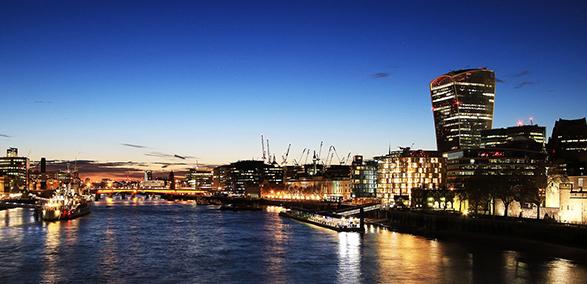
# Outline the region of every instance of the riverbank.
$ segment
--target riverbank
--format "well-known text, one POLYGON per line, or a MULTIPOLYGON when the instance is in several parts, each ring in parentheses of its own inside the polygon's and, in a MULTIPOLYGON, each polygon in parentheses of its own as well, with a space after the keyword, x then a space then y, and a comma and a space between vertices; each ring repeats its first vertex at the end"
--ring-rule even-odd
POLYGON ((530 251, 538 249, 547 251, 555 257, 559 257, 587 261, 587 227, 534 220, 511 218, 506 218, 495 216, 463 216, 455 213, 435 212, 421 212, 393 210, 386 212, 387 218, 372 223, 398 232, 407 233, 448 241, 479 243, 485 243, 506 249, 530 251))

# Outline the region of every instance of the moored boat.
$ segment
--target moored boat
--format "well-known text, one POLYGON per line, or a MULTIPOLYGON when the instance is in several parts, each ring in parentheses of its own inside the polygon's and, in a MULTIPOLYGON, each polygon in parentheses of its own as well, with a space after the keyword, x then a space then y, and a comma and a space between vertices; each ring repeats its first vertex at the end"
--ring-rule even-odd
POLYGON ((57 190, 53 196, 49 200, 48 198, 42 208, 42 219, 46 221, 50 221, 69 220, 77 218, 81 216, 89 214, 92 202, 92 197, 88 195, 88 196, 79 194, 69 187, 64 187, 64 188, 57 190))

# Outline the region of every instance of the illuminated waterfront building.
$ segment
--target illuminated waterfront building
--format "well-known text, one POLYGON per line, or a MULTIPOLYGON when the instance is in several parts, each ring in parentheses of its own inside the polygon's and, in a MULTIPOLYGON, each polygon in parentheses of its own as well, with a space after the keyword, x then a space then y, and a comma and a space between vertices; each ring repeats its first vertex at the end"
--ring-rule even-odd
POLYGON ((554 175, 549 177, 548 186, 546 194, 545 204, 549 212, 553 212, 550 216, 561 222, 587 224, 587 191, 585 187, 587 184, 587 175, 577 176, 568 176, 554 175))
POLYGON ((230 169, 231 169, 230 165, 223 165, 221 166, 215 167, 212 172, 213 173, 212 180, 212 184, 213 190, 217 191, 226 192, 230 190, 231 188, 231 182, 230 169))
POLYGON ((303 200, 326 201, 337 202, 351 199, 352 188, 350 179, 330 179, 323 176, 307 176, 289 180, 285 182, 283 189, 267 188, 262 190, 261 195, 264 198, 282 200, 303 200))
POLYGON ((490 129, 481 131, 481 148, 501 147, 513 141, 520 141, 531 140, 537 142, 544 150, 546 139, 546 127, 535 125, 522 125, 513 127, 490 129))
POLYGON ((255 196, 259 196, 259 190, 262 179, 263 168, 265 167, 264 161, 259 161, 250 160, 246 161, 240 161, 231 164, 232 168, 231 169, 232 186, 231 193, 242 195, 246 194, 255 196))
POLYGON ((260 197, 260 190, 262 186, 269 187, 278 187, 283 185, 284 174, 283 169, 274 163, 268 165, 263 161, 249 160, 235 162, 231 164, 217 167, 213 171, 213 188, 216 190, 238 195, 245 195, 253 197, 260 197))
POLYGON ((0 176, 4 176, 4 182, 5 190, 13 192, 20 191, 24 190, 28 188, 28 183, 29 161, 28 157, 18 157, 18 150, 15 148, 9 148, 6 157, 0 157, 0 176))
POLYGON ((481 130, 492 129, 495 89, 495 75, 493 71, 484 68, 482 69, 472 69, 453 71, 438 77, 431 81, 430 88, 438 151, 442 153, 454 150, 474 148, 480 146, 481 130))
POLYGON ((213 174, 211 170, 203 169, 199 169, 191 168, 185 178, 190 187, 193 188, 203 190, 208 190, 212 188, 212 178, 213 174))
POLYGON ((264 185, 269 186, 278 186, 283 185, 284 181, 284 171, 283 167, 281 167, 276 163, 274 162, 270 164, 266 164, 262 169, 262 181, 264 185))
POLYGON ((513 142, 502 147, 486 148, 469 149, 454 151, 447 153, 446 172, 447 184, 449 189, 463 189, 468 179, 474 176, 527 176, 535 178, 538 185, 546 178, 546 154, 542 149, 540 144, 533 141, 526 141, 526 147, 513 142))
POLYGON ((286 171, 288 178, 281 184, 274 184, 270 186, 264 186, 261 192, 262 198, 288 200, 319 200, 337 202, 344 200, 350 200, 352 191, 350 178, 351 172, 351 167, 347 165, 333 165, 329 166, 309 164, 303 167, 288 167, 286 171))
POLYGON ((377 197, 381 199, 384 204, 402 206, 409 206, 409 200, 412 188, 434 189, 443 187, 445 182, 444 169, 444 160, 441 154, 436 151, 412 150, 406 147, 399 151, 391 152, 387 155, 374 158, 378 161, 377 180, 377 197))
POLYGON ((353 158, 351 166, 351 171, 352 191, 353 197, 359 198, 368 197, 376 197, 377 181, 377 169, 378 165, 377 161, 369 160, 371 161, 364 161, 363 156, 357 155, 353 158))

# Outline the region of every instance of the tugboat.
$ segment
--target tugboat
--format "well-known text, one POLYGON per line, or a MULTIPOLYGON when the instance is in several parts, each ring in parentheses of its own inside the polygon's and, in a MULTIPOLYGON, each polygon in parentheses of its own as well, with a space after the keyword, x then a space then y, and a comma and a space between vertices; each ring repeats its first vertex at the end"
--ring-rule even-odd
POLYGON ((42 208, 42 219, 46 221, 50 221, 71 220, 90 213, 90 209, 92 201, 91 196, 79 194, 68 185, 55 191, 54 195, 49 200, 48 198, 42 208))

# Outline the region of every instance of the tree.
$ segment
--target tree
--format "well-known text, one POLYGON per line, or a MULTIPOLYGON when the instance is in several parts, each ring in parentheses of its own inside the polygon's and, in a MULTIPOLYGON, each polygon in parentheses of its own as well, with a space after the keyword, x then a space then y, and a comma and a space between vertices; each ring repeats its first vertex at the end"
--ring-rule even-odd
POLYGON ((480 208, 482 204, 487 204, 490 199, 491 185, 491 181, 490 176, 484 175, 475 174, 466 179, 464 183, 464 189, 461 195, 465 197, 469 200, 469 204, 472 205, 475 214, 478 214, 480 208))
POLYGON ((545 199, 545 189, 547 184, 547 180, 545 176, 525 176, 524 178, 520 178, 517 184, 520 189, 519 198, 519 203, 531 203, 537 205, 537 219, 540 219, 540 208, 545 199))

